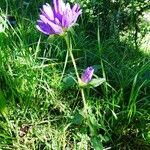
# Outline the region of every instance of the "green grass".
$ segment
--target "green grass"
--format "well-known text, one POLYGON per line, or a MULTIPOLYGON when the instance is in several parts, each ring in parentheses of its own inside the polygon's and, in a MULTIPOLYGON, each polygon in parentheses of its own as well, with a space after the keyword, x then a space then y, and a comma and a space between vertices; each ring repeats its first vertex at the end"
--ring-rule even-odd
MULTIPOLYGON (((88 105, 88 117, 84 117, 82 98, 78 87, 74 84, 69 85, 63 80, 60 82, 63 70, 67 49, 64 39, 60 37, 48 38, 37 30, 35 26, 38 15, 38 5, 45 3, 41 1, 38 2, 34 1, 29 6, 22 9, 21 2, 16 5, 14 1, 8 1, 8 14, 16 17, 17 22, 14 28, 10 26, 4 33, 0 33, 0 125, 0 149, 4 150, 11 149, 20 149, 61 150, 70 150, 94 149, 98 150, 105 149, 129 149, 150 150, 150 69, 150 55, 145 53, 140 49, 135 49, 132 42, 128 40, 120 40, 111 38, 104 41, 99 38, 99 31, 96 23, 92 32, 86 31, 88 27, 84 20, 84 16, 79 22, 78 26, 74 27, 73 41, 72 42, 74 55, 80 75, 85 68, 89 66, 95 66, 95 76, 107 79, 105 83, 93 89, 85 89, 86 101, 88 105)), ((64 75, 64 79, 69 76, 75 77, 75 72, 70 57, 69 58, 64 75)), ((6 4, 4 0, 2 3, 2 13, 6 15, 6 4)))

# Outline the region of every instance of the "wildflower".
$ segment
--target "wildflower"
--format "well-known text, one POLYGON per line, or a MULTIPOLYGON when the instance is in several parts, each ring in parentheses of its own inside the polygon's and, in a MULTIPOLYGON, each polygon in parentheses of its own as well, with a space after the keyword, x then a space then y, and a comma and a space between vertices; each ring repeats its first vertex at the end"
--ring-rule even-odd
POLYGON ((43 9, 41 9, 40 19, 37 22, 37 29, 45 34, 49 35, 54 34, 63 34, 65 30, 66 30, 71 27, 76 23, 78 17, 81 13, 80 6, 77 4, 76 4, 71 8, 70 4, 68 3, 66 4, 62 1, 64 0, 53 0, 53 6, 55 7, 51 7, 47 2, 44 6, 43 4, 43 9))
POLYGON ((88 67, 84 72, 81 77, 81 80, 85 83, 89 83, 87 82, 91 81, 94 71, 93 67, 88 67))

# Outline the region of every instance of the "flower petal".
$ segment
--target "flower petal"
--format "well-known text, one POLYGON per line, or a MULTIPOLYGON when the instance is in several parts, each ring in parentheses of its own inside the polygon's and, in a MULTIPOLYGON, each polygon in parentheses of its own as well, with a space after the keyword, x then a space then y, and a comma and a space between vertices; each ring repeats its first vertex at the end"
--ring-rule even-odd
POLYGON ((49 25, 55 33, 56 34, 61 34, 63 31, 62 27, 58 25, 47 19, 44 15, 40 15, 40 17, 41 21, 45 23, 45 24, 49 24, 49 25))
POLYGON ((56 13, 63 15, 63 13, 65 9, 65 2, 64 4, 63 0, 53 0, 54 9, 56 13))
POLYGON ((72 22, 71 26, 74 25, 77 20, 77 19, 82 12, 80 9, 80 8, 79 4, 75 4, 72 8, 72 22))
POLYGON ((55 33, 49 25, 50 24, 47 24, 43 22, 40 20, 38 21, 38 25, 36 25, 36 27, 39 31, 43 32, 43 33, 48 35, 53 34, 55 33))
POLYGON ((70 7, 69 3, 66 4, 66 9, 63 14, 62 21, 62 26, 66 28, 70 27, 70 26, 72 23, 72 11, 70 7))
POLYGON ((45 15, 46 18, 50 20, 54 20, 54 13, 51 7, 47 2, 46 5, 43 5, 43 9, 42 14, 45 15))
POLYGON ((81 9, 80 8, 79 4, 75 4, 72 8, 72 12, 77 12, 81 9))
POLYGON ((88 67, 84 72, 81 77, 81 80, 86 83, 88 83, 92 78, 94 71, 93 67, 88 67))

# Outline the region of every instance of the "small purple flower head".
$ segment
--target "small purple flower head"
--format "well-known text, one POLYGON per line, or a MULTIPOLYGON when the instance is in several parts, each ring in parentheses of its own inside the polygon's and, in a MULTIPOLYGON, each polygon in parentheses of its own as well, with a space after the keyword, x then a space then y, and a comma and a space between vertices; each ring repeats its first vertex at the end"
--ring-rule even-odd
POLYGON ((54 34, 62 34, 64 31, 72 26, 76 23, 78 17, 81 13, 80 6, 77 4, 76 4, 71 8, 69 3, 66 4, 62 1, 64 0, 53 0, 53 6, 55 7, 51 7, 48 3, 45 4, 41 10, 40 18, 37 22, 37 26, 36 24, 37 29, 45 34, 49 35, 54 34))
POLYGON ((88 67, 84 72, 81 77, 81 79, 84 83, 88 83, 92 78, 94 71, 93 67, 88 67))

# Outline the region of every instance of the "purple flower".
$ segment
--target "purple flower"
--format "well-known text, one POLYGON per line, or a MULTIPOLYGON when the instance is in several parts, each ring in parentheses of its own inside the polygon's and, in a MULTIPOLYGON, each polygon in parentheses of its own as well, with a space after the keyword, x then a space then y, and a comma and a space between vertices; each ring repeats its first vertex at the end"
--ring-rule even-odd
POLYGON ((64 31, 72 26, 76 23, 78 17, 81 13, 80 6, 77 4, 76 4, 71 8, 69 3, 66 4, 62 1, 64 0, 53 0, 53 6, 55 7, 51 7, 48 3, 45 4, 41 10, 40 18, 37 22, 37 26, 36 24, 37 29, 45 34, 49 35, 54 34, 62 34, 64 31))
POLYGON ((88 83, 91 79, 93 75, 94 71, 93 67, 88 67, 84 72, 81 77, 81 80, 86 83, 88 83))

